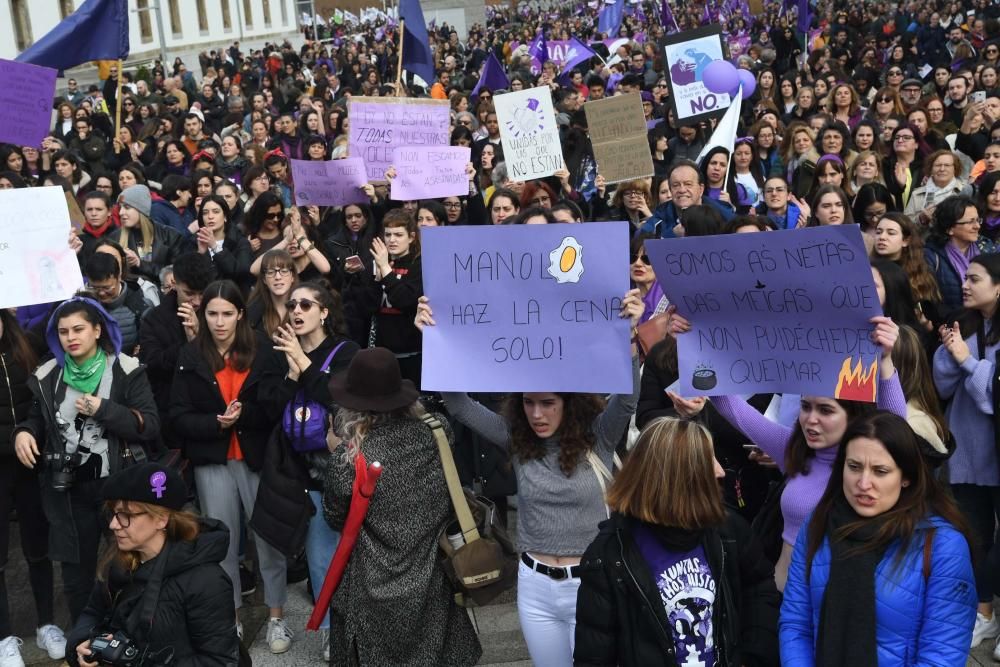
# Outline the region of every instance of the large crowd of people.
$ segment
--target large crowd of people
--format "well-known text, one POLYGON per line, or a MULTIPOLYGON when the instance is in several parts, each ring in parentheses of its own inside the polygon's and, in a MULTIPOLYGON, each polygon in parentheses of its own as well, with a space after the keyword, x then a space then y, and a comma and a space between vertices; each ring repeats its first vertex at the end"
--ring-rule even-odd
MULTIPOLYGON (((517 517, 517 618, 536 665, 964 665, 972 648, 1000 636, 997 527, 1000 510, 997 366, 1000 330, 1000 5, 985 1, 764 3, 637 1, 488 7, 486 22, 461 35, 446 24, 428 26, 434 81, 399 74, 400 27, 391 19, 303 28, 302 40, 245 51, 239 43, 140 70, 111 68, 107 80, 85 87, 70 77, 52 104, 53 129, 38 146, 0 145, 0 190, 58 185, 78 204, 84 220, 69 235, 86 287, 70 300, 0 311, 0 563, 6 564, 13 509, 27 567, 40 649, 74 667, 100 664, 117 645, 134 645, 150 664, 247 665, 240 608, 260 583, 268 616, 263 635, 270 652, 285 653, 305 630, 284 620, 290 578, 301 569, 317 598, 348 516, 359 461, 380 461, 385 469, 322 630, 323 660, 336 665, 473 665, 483 655, 479 640, 440 563, 439 540, 453 516, 434 436, 420 416, 441 413, 463 484, 517 517), (632 390, 608 397, 582 393, 436 394, 421 387, 422 335, 436 324, 420 271, 422 228, 461 225, 588 223, 625 220, 630 228, 629 288, 620 315, 632 323, 632 390), (871 319, 872 342, 880 349, 877 403, 787 393, 692 397, 677 394, 678 344, 696 317, 670 303, 645 250, 650 239, 748 233, 767 234, 823 225, 859 226, 884 315, 871 319), (394 172, 361 188, 361 204, 297 207, 290 161, 346 158, 353 96, 434 98, 450 105, 450 144, 471 147, 467 194, 417 201, 392 199, 394 172), (755 91, 741 103, 737 142, 705 150, 717 121, 677 122, 661 37, 708 23, 721 24, 733 64, 754 76, 755 91), (538 86, 551 91, 565 165, 550 177, 518 182, 505 162, 495 100, 506 93, 538 86), (641 96, 653 174, 607 184, 587 132, 586 103, 625 93, 641 96), (565 71, 538 44, 574 37, 596 53, 565 71), (58 627, 53 563, 58 563, 69 617, 58 627), (505 86, 479 81, 493 55, 504 67, 505 86), (637 328, 657 318, 665 331, 652 346, 639 340, 637 328), (609 31, 607 12, 624 7, 609 31)), ((8 596, 0 566, 0 667, 23 665, 8 596)))

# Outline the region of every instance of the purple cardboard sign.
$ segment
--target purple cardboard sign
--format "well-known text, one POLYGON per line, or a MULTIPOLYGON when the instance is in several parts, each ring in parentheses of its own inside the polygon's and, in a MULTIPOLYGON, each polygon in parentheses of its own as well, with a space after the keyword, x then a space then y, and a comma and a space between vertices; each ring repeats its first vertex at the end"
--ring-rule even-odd
POLYGON ((57 75, 57 71, 51 68, 0 59, 0 88, 5 94, 5 101, 0 107, 0 142, 6 142, 22 146, 40 147, 43 138, 49 133, 52 125, 51 112, 57 75))
POLYGON ((410 201, 443 197, 469 195, 469 179, 465 169, 470 161, 471 149, 467 147, 430 147, 408 146, 395 149, 393 161, 397 176, 391 181, 390 196, 393 201, 410 201))
POLYGON ((346 158, 323 162, 291 159, 291 170, 294 186, 295 204, 301 206, 342 206, 352 203, 369 203, 369 198, 361 188, 367 183, 367 179, 363 162, 358 158, 346 158))
POLYGON ((421 234, 424 291, 430 302, 437 325, 423 329, 423 390, 490 392, 521 391, 631 393, 632 379, 628 320, 619 317, 622 300, 629 288, 627 269, 628 240, 627 222, 424 228, 421 234))
POLYGON ((404 146, 448 146, 450 138, 450 107, 447 100, 432 100, 426 99, 354 97, 348 101, 349 127, 349 155, 363 160, 366 168, 368 181, 385 181, 385 171, 392 163, 394 148, 404 146))
POLYGON ((692 321, 692 331, 678 336, 681 394, 688 396, 784 392, 874 402, 876 395, 880 349, 871 339, 870 317, 883 314, 858 225, 815 227, 778 233, 737 234, 647 241, 644 246, 663 290, 678 312, 692 321))

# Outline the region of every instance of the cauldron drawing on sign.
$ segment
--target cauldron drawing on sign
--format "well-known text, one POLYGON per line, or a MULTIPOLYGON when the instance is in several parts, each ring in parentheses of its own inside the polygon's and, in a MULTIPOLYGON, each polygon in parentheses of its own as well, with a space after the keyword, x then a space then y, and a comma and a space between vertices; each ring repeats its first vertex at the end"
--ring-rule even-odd
POLYGON ((717 375, 713 368, 699 364, 692 374, 692 387, 697 390, 704 391, 713 389, 717 383, 717 375))

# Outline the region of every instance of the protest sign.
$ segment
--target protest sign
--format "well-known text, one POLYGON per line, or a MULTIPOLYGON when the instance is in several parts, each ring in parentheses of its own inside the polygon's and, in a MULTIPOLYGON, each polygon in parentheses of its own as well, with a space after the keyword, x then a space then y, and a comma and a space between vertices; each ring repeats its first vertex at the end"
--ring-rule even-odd
POLYGON ((55 95, 55 88, 57 73, 55 69, 7 60, 0 59, 0 90, 4 90, 4 102, 0 106, 0 142, 6 142, 22 146, 39 147, 43 139, 52 128, 52 101, 55 95))
POLYGON ((688 396, 786 392, 872 402, 876 397, 879 349, 871 340, 871 317, 882 314, 859 226, 843 224, 775 233, 724 235, 647 241, 644 246, 664 292, 680 313, 692 322, 692 331, 678 336, 681 393, 688 396))
POLYGON ((76 256, 68 246, 71 225, 63 188, 56 186, 0 190, 0 281, 3 285, 0 295, 0 309, 57 301, 71 297, 84 284, 76 256))
POLYGON ((694 122, 713 116, 718 116, 730 105, 731 99, 727 93, 712 93, 702 82, 703 71, 711 62, 725 59, 720 25, 710 25, 699 28, 669 35, 661 40, 665 55, 665 64, 671 88, 670 102, 678 123, 694 122))
POLYGON ((369 203, 369 197, 360 189, 368 182, 363 161, 359 158, 347 158, 331 161, 323 161, 291 160, 291 170, 296 206, 342 206, 352 203, 369 203))
POLYGON ((643 111, 641 97, 637 92, 585 103, 584 108, 599 173, 604 177, 608 185, 628 180, 653 176, 654 170, 647 135, 647 125, 643 111))
POLYGON ((550 89, 545 86, 495 96, 494 101, 509 178, 517 182, 551 176, 563 166, 562 149, 553 109, 550 89))
POLYGON ((628 320, 619 317, 622 300, 630 285, 623 267, 628 255, 627 222, 605 223, 423 228, 421 238, 424 293, 429 299, 437 325, 423 329, 423 390, 500 392, 519 391, 631 393, 632 383, 628 320))
POLYGON ((368 181, 385 181, 385 171, 392 163, 394 149, 403 146, 449 146, 450 107, 447 100, 374 97, 353 97, 348 100, 349 132, 349 156, 364 160, 368 181))
POLYGON ((406 201, 453 196, 466 196, 469 192, 469 178, 466 172, 466 168, 470 160, 471 151, 470 147, 426 147, 409 146, 395 149, 393 164, 397 175, 392 181, 390 189, 391 200, 406 201))

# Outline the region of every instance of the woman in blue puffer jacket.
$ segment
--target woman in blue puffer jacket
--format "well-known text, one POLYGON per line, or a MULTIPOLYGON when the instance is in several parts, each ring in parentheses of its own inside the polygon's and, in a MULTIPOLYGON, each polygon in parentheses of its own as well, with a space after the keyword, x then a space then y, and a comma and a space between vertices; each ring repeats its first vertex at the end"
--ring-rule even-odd
POLYGON ((910 665, 964 666, 968 655, 977 603, 966 524, 953 500, 933 478, 913 432, 900 416, 878 411, 849 425, 825 492, 805 529, 799 533, 784 593, 779 625, 782 666, 789 667, 808 665, 910 665))

